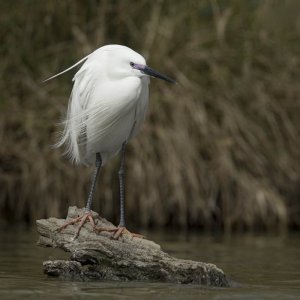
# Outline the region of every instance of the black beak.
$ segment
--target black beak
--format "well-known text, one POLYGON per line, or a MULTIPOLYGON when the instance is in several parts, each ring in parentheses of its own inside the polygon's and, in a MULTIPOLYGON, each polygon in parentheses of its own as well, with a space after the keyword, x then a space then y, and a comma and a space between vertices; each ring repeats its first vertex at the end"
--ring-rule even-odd
POLYGON ((167 76, 160 73, 154 70, 146 65, 131 63, 131 66, 134 68, 139 70, 143 73, 152 77, 158 78, 166 81, 170 83, 176 83, 176 81, 172 79, 167 76))

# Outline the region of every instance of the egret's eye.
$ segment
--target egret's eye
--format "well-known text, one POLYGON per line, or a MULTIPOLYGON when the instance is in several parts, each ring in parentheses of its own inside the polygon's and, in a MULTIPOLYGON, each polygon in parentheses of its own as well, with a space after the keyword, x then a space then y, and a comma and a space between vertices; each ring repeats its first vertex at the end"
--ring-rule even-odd
POLYGON ((132 62, 130 62, 130 66, 133 67, 134 67, 134 63, 132 62))

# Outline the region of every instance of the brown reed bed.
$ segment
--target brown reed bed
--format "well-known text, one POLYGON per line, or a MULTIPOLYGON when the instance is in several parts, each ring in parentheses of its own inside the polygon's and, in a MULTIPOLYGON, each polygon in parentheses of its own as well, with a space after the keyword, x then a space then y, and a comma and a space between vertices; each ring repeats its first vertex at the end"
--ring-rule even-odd
MULTIPOLYGON (((1 220, 32 223, 35 219, 50 216, 63 217, 70 204, 84 205, 88 188, 91 169, 73 166, 61 155, 63 151, 50 149, 55 142, 56 126, 66 108, 71 86, 72 72, 46 84, 42 80, 71 64, 97 47, 110 43, 125 44, 144 54, 151 66, 176 78, 179 85, 173 86, 152 80, 150 109, 141 133, 129 144, 127 159, 127 209, 129 221, 145 227, 151 226, 232 230, 299 228, 300 166, 299 112, 300 26, 297 14, 300 8, 296 1, 122 1, 25 1, 17 4, 0 3, 1 34, 0 97, 0 204, 1 220)), ((93 208, 109 219, 116 221, 118 217, 118 190, 117 173, 118 163, 117 158, 104 167, 93 208)))

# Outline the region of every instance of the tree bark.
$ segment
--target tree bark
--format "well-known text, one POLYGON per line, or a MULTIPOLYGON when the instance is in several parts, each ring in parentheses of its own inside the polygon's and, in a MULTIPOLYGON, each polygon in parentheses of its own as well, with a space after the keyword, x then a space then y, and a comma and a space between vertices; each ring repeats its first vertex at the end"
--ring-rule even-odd
MULTIPOLYGON (((226 287, 230 285, 229 281, 223 271, 212 264, 180 259, 175 258, 162 251, 160 246, 152 241, 144 239, 124 235, 118 240, 111 239, 111 234, 107 232, 95 233, 90 223, 86 223, 82 228, 78 237, 73 239, 78 224, 71 225, 59 232, 56 230, 66 221, 61 219, 49 218, 50 219, 37 220, 37 230, 40 235, 38 245, 49 247, 60 248, 71 253, 71 257, 69 261, 64 260, 46 261, 43 264, 45 273, 49 275, 72 280, 105 280, 128 281, 141 281, 187 283, 202 284, 200 285, 226 287)), ((116 227, 106 220, 100 217, 97 213, 93 212, 96 226, 103 227, 116 227)), ((76 207, 70 207, 68 213, 68 219, 84 214, 84 210, 76 207)))

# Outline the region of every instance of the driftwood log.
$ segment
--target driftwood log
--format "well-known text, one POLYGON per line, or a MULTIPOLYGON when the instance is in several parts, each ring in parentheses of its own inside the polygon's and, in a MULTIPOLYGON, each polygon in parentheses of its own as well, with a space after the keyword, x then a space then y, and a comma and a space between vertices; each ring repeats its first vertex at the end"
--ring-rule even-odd
MULTIPOLYGON (((229 282, 222 270, 211 264, 174 258, 162 251, 160 246, 152 241, 146 239, 134 238, 125 234, 118 240, 111 239, 111 234, 107 232, 96 233, 89 222, 84 225, 81 230, 79 236, 75 239, 73 238, 78 224, 70 225, 59 233, 57 229, 66 221, 61 219, 51 218, 47 219, 37 220, 37 230, 40 235, 38 245, 48 247, 60 248, 71 253, 71 257, 69 261, 63 260, 45 261, 43 264, 44 268, 44 272, 50 276, 56 276, 64 279, 79 280, 105 280, 128 281, 151 281, 199 284, 209 286, 217 286, 224 287, 229 286, 229 282)), ((109 222, 93 212, 96 226, 105 227, 115 227, 109 222)), ((70 207, 68 213, 67 219, 73 218, 83 213, 83 210, 76 207, 70 207)))

